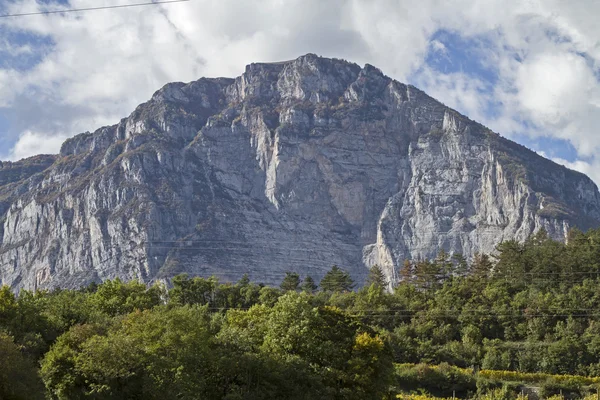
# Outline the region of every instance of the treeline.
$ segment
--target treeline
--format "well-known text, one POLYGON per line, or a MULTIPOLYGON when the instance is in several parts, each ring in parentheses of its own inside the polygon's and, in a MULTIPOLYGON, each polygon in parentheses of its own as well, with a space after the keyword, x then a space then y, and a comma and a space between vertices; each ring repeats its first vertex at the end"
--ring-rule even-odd
MULTIPOLYGON (((566 244, 549 239, 543 231, 523 243, 503 242, 493 256, 477 255, 472 262, 442 253, 433 260, 406 262, 398 272, 403 280, 390 292, 381 269, 374 267, 365 286, 357 290, 350 274, 335 266, 319 283, 291 272, 283 278, 280 287, 270 287, 250 282, 246 276, 236 283, 221 283, 215 278, 176 276, 169 290, 158 284, 149 288, 137 282, 109 281, 82 289, 12 293, 7 287, 0 289, 0 399, 201 399, 374 399, 391 398, 400 392, 414 390, 415 383, 406 384, 394 363, 429 363, 476 369, 558 374, 600 375, 600 229, 584 233, 572 230, 566 244)), ((468 396, 485 390, 469 383, 468 396)))
MULTIPOLYGON (((189 278, 183 275, 174 278, 170 291, 158 284, 149 288, 138 282, 109 281, 80 290, 59 290, 51 292, 21 291, 17 297, 6 286, 0 290, 0 353, 0 399, 214 399, 379 399, 388 394, 393 368, 390 348, 377 330, 326 301, 328 295, 315 295, 316 284, 300 285, 295 274, 288 273, 279 289, 256 284, 245 277, 235 284, 220 283, 214 278, 189 278)), ((322 282, 329 292, 349 290, 354 284, 347 273, 334 266, 322 282)))

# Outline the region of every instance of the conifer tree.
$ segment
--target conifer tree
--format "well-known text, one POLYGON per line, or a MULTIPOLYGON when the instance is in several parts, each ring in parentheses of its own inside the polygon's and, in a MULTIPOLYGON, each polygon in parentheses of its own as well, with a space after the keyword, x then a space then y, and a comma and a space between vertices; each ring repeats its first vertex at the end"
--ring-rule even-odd
POLYGON ((401 267, 399 272, 400 276, 400 280, 405 283, 411 283, 413 282, 415 265, 410 261, 411 260, 405 259, 402 267, 401 267))
POLYGON ((248 275, 246 272, 238 282, 238 286, 244 287, 250 284, 250 280, 248 275))
POLYGON ((334 265, 330 271, 324 276, 320 283, 322 290, 328 292, 347 292, 352 290, 355 285, 348 272, 345 271, 334 265))
POLYGON ((378 287, 382 288, 386 288, 388 284, 387 279, 381 267, 376 264, 370 270, 369 275, 366 282, 367 286, 371 286, 373 284, 378 287))
POLYGON ((435 269, 441 274, 439 279, 443 280, 448 279, 452 276, 453 272, 453 265, 450 259, 450 255, 443 249, 441 249, 438 254, 434 262, 435 264, 435 269))
POLYGON ((301 290, 304 292, 309 293, 314 293, 317 289, 318 287, 311 276, 306 276, 301 286, 301 290))
POLYGON ((430 289, 438 286, 441 279, 442 275, 441 271, 437 263, 426 260, 419 260, 415 266, 415 275, 414 282, 418 287, 426 289, 430 289))
POLYGON ((472 264, 471 271, 472 275, 479 278, 486 277, 490 275, 493 265, 490 258, 487 254, 475 253, 472 264))
POLYGON ((280 285, 280 288, 285 291, 294 291, 298 290, 300 283, 300 278, 298 274, 294 272, 286 272, 286 274, 280 285))

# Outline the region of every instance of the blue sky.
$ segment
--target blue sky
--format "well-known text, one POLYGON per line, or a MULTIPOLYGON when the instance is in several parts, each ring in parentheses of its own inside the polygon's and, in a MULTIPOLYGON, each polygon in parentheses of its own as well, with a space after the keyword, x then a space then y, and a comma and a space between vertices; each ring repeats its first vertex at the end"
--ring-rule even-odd
MULTIPOLYGON (((485 35, 470 37, 462 36, 459 31, 448 31, 441 28, 430 36, 431 45, 424 59, 424 67, 429 68, 441 74, 461 73, 480 80, 485 83, 484 87, 477 91, 482 98, 486 98, 485 92, 490 91, 498 82, 499 72, 490 61, 493 57, 495 43, 492 38, 495 32, 485 35)), ((542 151, 548 156, 560 158, 572 162, 577 159, 577 152, 573 146, 568 140, 549 137, 531 137, 525 133, 512 132, 510 138, 532 149, 542 151)), ((492 120, 501 113, 502 106, 496 99, 492 98, 487 101, 483 109, 486 120, 492 120)), ((409 81, 415 81, 419 83, 419 69, 413 75, 409 77, 409 81)), ((527 121, 522 121, 523 131, 527 131, 527 121)), ((556 32, 550 32, 548 37, 556 37, 556 32)), ((458 109, 468 115, 470 110, 458 109)), ((562 37, 556 40, 567 40, 562 37)), ((514 57, 518 59, 516 53, 514 57)))
MULTIPOLYGON (((441 101, 507 137, 600 181, 600 157, 596 157, 600 142, 596 129, 600 122, 600 44, 600 28, 593 17, 600 14, 600 5, 592 1, 563 1, 457 0, 449 2, 388 0, 333 0, 326 2, 314 0, 269 0, 240 2, 232 0, 197 0, 179 4, 0 19, 0 159, 16 159, 42 152, 57 152, 64 138, 120 120, 168 81, 191 81, 203 76, 238 76, 249 62, 287 60, 309 52, 375 65, 394 78, 418 86, 441 101)), ((69 7, 90 7, 135 3, 129 0, 12 0, 0 0, 0 13, 28 12, 69 7)))

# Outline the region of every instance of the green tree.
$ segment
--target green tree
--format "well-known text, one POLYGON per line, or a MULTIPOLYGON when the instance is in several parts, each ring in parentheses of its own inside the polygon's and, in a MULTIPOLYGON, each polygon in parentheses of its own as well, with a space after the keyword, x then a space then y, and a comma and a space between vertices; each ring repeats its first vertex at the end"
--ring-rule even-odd
POLYGON ((92 322, 102 322, 106 317, 91 303, 90 294, 85 291, 61 290, 56 290, 40 298, 41 306, 41 311, 55 331, 57 335, 64 333, 72 326, 92 322))
POLYGON ((304 280, 301 286, 302 291, 308 293, 314 293, 317 289, 318 287, 312 277, 307 275, 304 279, 304 280))
POLYGON ((387 391, 392 369, 391 357, 383 341, 337 307, 317 306, 313 303, 314 299, 303 293, 298 294, 291 292, 281 297, 267 318, 262 350, 286 358, 298 358, 311 365, 320 376, 328 390, 328 398, 339 399, 381 399, 387 391))
POLYGON ((436 263, 429 260, 420 260, 415 263, 414 275, 415 273, 414 282, 418 287, 425 289, 434 289, 439 287, 442 280, 443 280, 444 276, 440 266, 436 263))
POLYGON ((454 265, 449 254, 443 249, 441 249, 438 254, 434 262, 436 266, 436 270, 439 271, 441 280, 449 279, 453 275, 454 271, 454 265))
POLYGON ((454 253, 451 258, 451 260, 454 265, 453 269, 455 274, 460 277, 466 276, 469 272, 469 266, 467 260, 462 254, 458 253, 454 253))
POLYGON ((248 308, 254 305, 259 303, 261 286, 250 282, 243 284, 241 280, 237 285, 240 295, 241 304, 239 305, 243 308, 248 308))
POLYGON ((272 307, 275 303, 276 304, 282 293, 281 289, 265 286, 260 289, 259 298, 259 303, 262 304, 267 305, 272 307))
POLYGON ((237 283, 238 286, 243 287, 247 286, 250 284, 250 280, 248 275, 246 272, 240 279, 237 283))
POLYGON ((148 309, 161 304, 162 289, 157 285, 147 288, 145 284, 134 280, 125 283, 118 278, 116 279, 103 282, 91 296, 91 302, 94 307, 105 314, 112 316, 125 314, 137 310, 148 309))
POLYGON ((219 287, 218 281, 215 277, 205 278, 197 277, 189 278, 187 274, 181 274, 176 276, 172 280, 173 287, 169 292, 170 303, 180 305, 191 305, 198 304, 203 305, 207 304, 214 308, 217 288, 219 287))
POLYGON ((524 273, 529 272, 531 267, 524 253, 524 246, 515 240, 501 242, 496 248, 498 255, 496 256, 497 260, 494 275, 503 278, 513 281, 520 284, 524 283, 524 273))
POLYGON ((0 332, 0 399, 7 400, 29 400, 44 399, 44 388, 38 372, 33 363, 24 356, 11 337, 0 332))
POLYGON ((490 258, 487 254, 475 253, 474 257, 472 262, 471 271, 472 276, 479 278, 484 278, 489 276, 493 267, 493 263, 491 262, 490 258))
POLYGON ((0 287, 0 326, 11 331, 15 329, 15 325, 18 312, 18 307, 17 300, 14 294, 7 285, 0 287))
POLYGON ((47 386, 52 395, 59 399, 101 398, 106 399, 155 399, 176 398, 180 399, 219 398, 221 388, 213 358, 218 353, 212 349, 214 334, 210 327, 210 319, 206 309, 197 306, 175 308, 159 308, 131 313, 103 333, 93 328, 77 327, 59 340, 43 361, 42 371, 47 386))
POLYGON ((0 330, 9 334, 20 347, 21 351, 36 359, 40 357, 48 348, 49 343, 54 340, 56 336, 52 327, 43 312, 42 303, 45 292, 33 292, 25 290, 21 290, 18 296, 15 296, 9 288, 5 286, 0 289, 0 330))
POLYGON ((405 259, 403 263, 403 265, 400 269, 399 273, 401 282, 406 283, 413 283, 414 279, 415 267, 414 263, 407 259, 405 259))
POLYGON ((41 364, 41 374, 46 387, 54 399, 71 399, 76 400, 85 398, 88 390, 86 378, 81 372, 76 370, 77 358, 81 353, 82 347, 87 340, 96 335, 104 335, 106 331, 107 325, 83 324, 85 325, 75 325, 57 339, 57 341, 45 355, 41 364))
POLYGON ((297 291, 299 287, 300 283, 300 277, 297 273, 293 272, 286 272, 285 276, 280 285, 280 288, 284 291, 297 291))
POLYGON ((345 292, 350 291, 355 287, 354 282, 351 278, 349 273, 341 269, 334 265, 326 274, 321 281, 320 284, 321 289, 326 292, 345 292))
POLYGON ((373 284, 378 287, 383 288, 387 288, 388 282, 386 277, 382 269, 379 265, 375 264, 375 265, 371 267, 368 277, 366 281, 366 285, 369 286, 373 284))

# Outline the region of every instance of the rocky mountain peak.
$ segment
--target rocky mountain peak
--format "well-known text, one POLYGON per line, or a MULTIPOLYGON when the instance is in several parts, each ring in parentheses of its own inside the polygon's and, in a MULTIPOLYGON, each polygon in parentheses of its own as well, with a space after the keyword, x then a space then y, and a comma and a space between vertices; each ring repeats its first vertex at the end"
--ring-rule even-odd
POLYGON ((595 184, 587 177, 556 164, 504 138, 433 99, 415 87, 392 80, 375 67, 307 54, 289 62, 250 64, 238 78, 202 78, 191 83, 169 83, 118 123, 66 140, 58 156, 39 157, 19 164, 0 164, 0 281, 15 288, 77 287, 90 282, 118 277, 149 282, 170 278, 179 273, 215 275, 223 280, 236 280, 246 273, 254 280, 277 284, 287 270, 318 279, 334 264, 349 270, 360 283, 374 263, 382 266, 391 282, 405 258, 434 257, 440 250, 472 256, 476 252, 490 252, 504 239, 522 240, 543 228, 554 238, 564 238, 570 228, 600 225, 600 196, 595 184))
POLYGON ((243 75, 236 79, 235 85, 231 88, 230 95, 232 101, 242 101, 248 97, 265 98, 271 100, 277 99, 285 102, 306 101, 317 103, 336 100, 342 95, 349 84, 355 80, 361 69, 358 65, 342 60, 319 57, 313 54, 307 54, 294 60, 274 63, 254 63, 247 66, 243 75))

